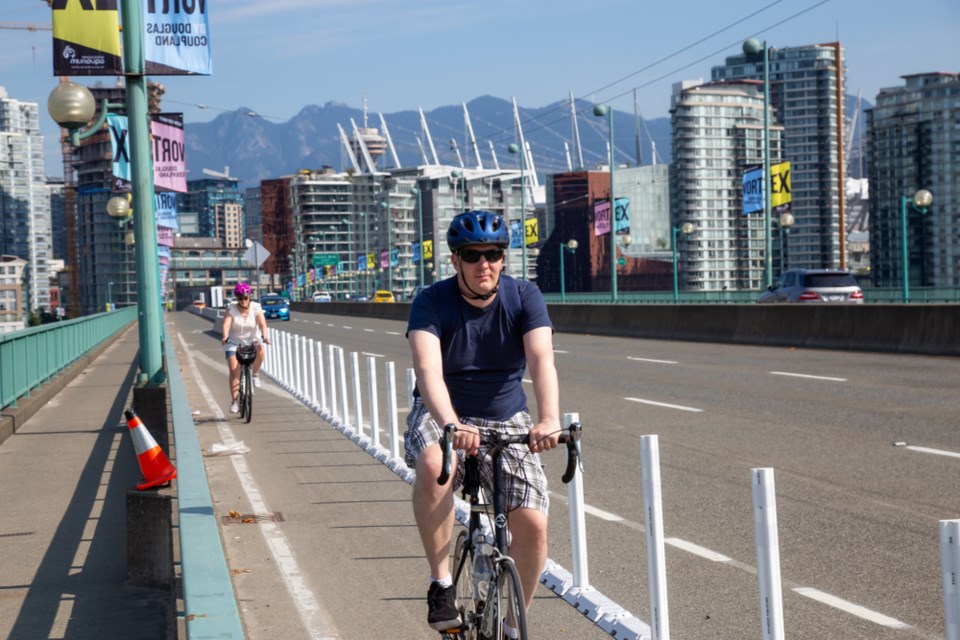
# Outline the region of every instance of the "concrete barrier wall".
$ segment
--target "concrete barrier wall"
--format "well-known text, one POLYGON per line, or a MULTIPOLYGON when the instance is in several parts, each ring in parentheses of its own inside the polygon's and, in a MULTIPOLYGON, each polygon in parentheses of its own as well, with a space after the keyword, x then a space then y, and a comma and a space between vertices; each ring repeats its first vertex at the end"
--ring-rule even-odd
MULTIPOLYGON (((838 305, 812 304, 774 305, 646 304, 642 305, 552 304, 548 309, 557 330, 563 332, 657 339, 907 353, 934 355, 960 355, 960 305, 951 304, 904 305, 900 304, 838 305)), ((321 303, 299 302, 292 305, 293 312, 368 317, 405 321, 409 313, 409 303, 382 304, 372 303, 321 303)))

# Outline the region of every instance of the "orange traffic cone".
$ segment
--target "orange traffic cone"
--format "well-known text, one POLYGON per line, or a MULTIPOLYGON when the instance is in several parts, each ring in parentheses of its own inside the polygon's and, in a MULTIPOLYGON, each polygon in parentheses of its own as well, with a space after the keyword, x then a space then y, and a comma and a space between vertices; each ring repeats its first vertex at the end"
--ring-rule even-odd
POLYGON ((176 469, 169 459, 146 428, 141 420, 131 407, 124 412, 133 440, 140 468, 145 481, 137 485, 137 489, 141 491, 150 488, 168 484, 176 475, 176 469))

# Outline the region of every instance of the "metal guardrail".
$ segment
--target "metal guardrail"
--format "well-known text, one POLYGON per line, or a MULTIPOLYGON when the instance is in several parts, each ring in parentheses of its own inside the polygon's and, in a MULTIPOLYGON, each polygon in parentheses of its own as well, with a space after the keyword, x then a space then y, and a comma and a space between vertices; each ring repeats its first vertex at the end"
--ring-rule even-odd
MULTIPOLYGON (((675 302, 672 291, 622 292, 618 293, 617 304, 729 304, 754 304, 762 292, 758 291, 721 291, 699 292, 680 292, 675 302)), ((960 303, 960 288, 944 287, 910 287, 910 303, 960 303)), ((867 287, 863 289, 865 303, 901 303, 903 299, 902 288, 875 288, 867 287)), ((610 292, 567 292, 563 298, 563 302, 573 304, 608 304, 612 302, 610 292)), ((555 304, 561 302, 561 295, 557 293, 544 293, 547 303, 555 304)))
POLYGON ((40 326, 0 335, 0 408, 15 407, 17 400, 65 369, 76 360, 137 319, 137 307, 128 307, 118 310, 40 326))

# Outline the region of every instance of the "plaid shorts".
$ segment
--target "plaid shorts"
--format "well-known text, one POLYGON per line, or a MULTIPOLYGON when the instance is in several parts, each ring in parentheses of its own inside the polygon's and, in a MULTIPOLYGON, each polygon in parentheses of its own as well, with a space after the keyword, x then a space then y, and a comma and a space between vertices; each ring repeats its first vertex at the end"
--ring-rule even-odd
MULTIPOLYGON (((518 508, 530 508, 547 514, 549 509, 549 498, 547 480, 541 465, 539 455, 530 451, 526 445, 510 445, 501 452, 501 463, 504 467, 508 511, 518 508)), ((421 399, 417 398, 407 418, 407 430, 404 435, 405 461, 408 467, 415 468, 416 459, 423 449, 442 442, 443 430, 433 419, 421 399)), ((521 411, 505 422, 465 417, 460 422, 485 430, 498 430, 512 434, 525 434, 534 426, 529 413, 521 411)), ((493 475, 493 465, 486 446, 482 446, 479 455, 481 462, 480 469, 482 485, 488 493, 492 491, 493 475)), ((462 487, 463 480, 465 452, 457 450, 459 460, 453 486, 455 491, 462 487)))

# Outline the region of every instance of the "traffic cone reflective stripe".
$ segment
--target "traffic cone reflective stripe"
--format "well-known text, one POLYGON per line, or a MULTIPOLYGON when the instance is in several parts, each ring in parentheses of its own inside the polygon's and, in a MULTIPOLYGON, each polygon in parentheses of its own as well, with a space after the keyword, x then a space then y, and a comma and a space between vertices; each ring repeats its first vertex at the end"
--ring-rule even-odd
POLYGON ((138 491, 167 484, 176 476, 176 469, 142 422, 132 409, 126 409, 125 415, 129 429, 131 433, 141 472, 145 480, 137 485, 138 491))

